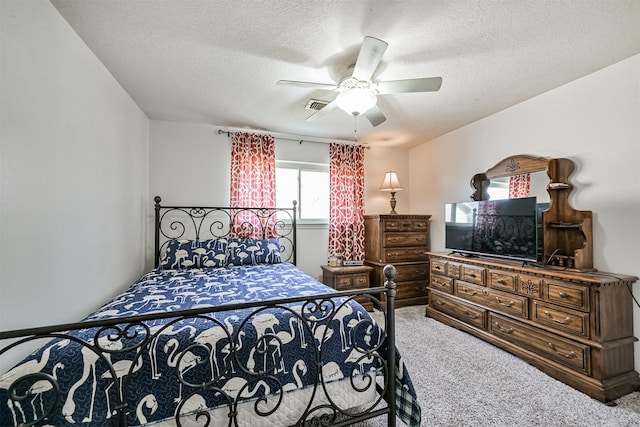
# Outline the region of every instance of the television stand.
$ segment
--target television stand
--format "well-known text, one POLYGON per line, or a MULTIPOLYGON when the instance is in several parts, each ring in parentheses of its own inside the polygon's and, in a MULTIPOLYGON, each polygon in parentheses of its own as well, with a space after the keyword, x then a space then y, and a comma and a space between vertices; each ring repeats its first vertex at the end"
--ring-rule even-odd
POLYGON ((634 344, 637 340, 633 335, 633 303, 629 288, 638 278, 632 276, 599 272, 581 272, 524 266, 516 260, 497 260, 480 256, 471 258, 445 253, 428 252, 430 263, 429 299, 426 315, 448 325, 467 332, 510 352, 553 377, 600 401, 609 402, 633 391, 638 384, 638 374, 634 369, 634 344))

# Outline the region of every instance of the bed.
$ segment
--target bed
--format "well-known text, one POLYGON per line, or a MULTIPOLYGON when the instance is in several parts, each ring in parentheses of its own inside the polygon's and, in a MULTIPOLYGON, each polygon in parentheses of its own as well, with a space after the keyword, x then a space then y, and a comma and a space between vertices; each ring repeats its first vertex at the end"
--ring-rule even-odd
POLYGON ((377 416, 387 416, 387 425, 396 425, 396 415, 408 426, 420 425, 420 410, 409 375, 394 342, 395 268, 385 268, 386 286, 367 290, 336 292, 296 268, 296 204, 291 208, 235 208, 162 206, 160 197, 155 198, 154 268, 136 281, 133 285, 79 323, 0 332, 2 358, 28 345, 36 349, 0 377, 0 425, 181 426, 282 425, 351 425, 377 416), (371 315, 354 298, 368 298, 379 311, 371 315))

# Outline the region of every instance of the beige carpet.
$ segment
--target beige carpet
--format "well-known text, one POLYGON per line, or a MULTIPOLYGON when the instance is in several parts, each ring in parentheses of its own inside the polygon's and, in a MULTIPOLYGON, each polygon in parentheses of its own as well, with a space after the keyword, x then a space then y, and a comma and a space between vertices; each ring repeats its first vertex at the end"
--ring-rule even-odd
MULTIPOLYGON (((554 379, 511 354, 461 331, 424 316, 426 306, 415 306, 396 309, 396 324, 397 346, 405 359, 422 408, 422 426, 605 426, 609 427, 640 426, 640 393, 636 392, 618 399, 617 406, 608 406, 554 379)), ((378 419, 359 424, 363 426, 386 426, 386 420, 378 419)))

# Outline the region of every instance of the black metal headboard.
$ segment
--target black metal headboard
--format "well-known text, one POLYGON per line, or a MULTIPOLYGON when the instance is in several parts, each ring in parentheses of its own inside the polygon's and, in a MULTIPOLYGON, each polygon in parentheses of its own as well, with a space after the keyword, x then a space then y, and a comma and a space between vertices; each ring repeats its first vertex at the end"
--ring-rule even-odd
POLYGON ((224 207, 161 206, 161 196, 155 196, 155 238, 154 267, 158 266, 168 242, 173 239, 201 240, 228 237, 241 237, 262 239, 275 238, 279 240, 282 260, 296 264, 296 201, 293 201, 293 207, 287 208, 264 208, 224 207))

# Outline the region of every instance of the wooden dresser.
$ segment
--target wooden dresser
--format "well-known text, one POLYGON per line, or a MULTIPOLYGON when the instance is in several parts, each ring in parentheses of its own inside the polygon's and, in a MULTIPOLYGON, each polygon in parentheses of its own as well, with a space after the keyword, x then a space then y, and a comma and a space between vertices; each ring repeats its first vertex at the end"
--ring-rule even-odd
POLYGON ((572 272, 560 269, 524 267, 520 263, 477 257, 471 258, 430 252, 430 282, 429 303, 426 314, 444 323, 470 333, 512 353, 557 379, 603 402, 608 402, 633 391, 638 382, 638 373, 634 371, 634 342, 638 340, 633 335, 633 307, 630 286, 638 277, 600 272, 572 272))
POLYGON ((384 282, 383 267, 388 264, 393 264, 397 271, 396 282, 397 286, 396 307, 427 303, 427 287, 429 279, 429 268, 427 252, 430 248, 429 225, 431 215, 416 215, 386 214, 384 215, 365 215, 365 264, 374 268, 371 286, 383 286, 384 282))

